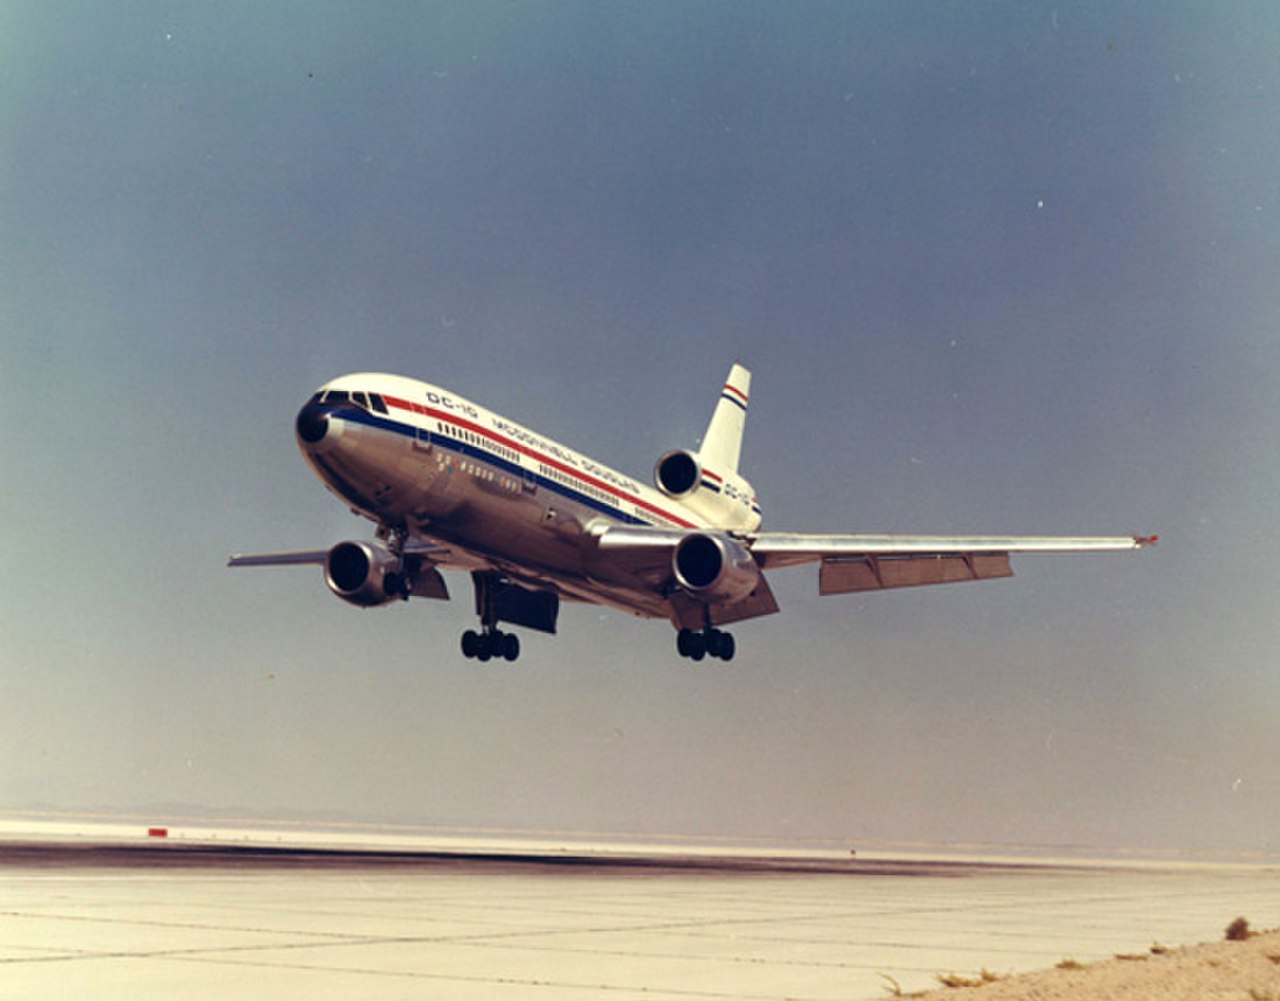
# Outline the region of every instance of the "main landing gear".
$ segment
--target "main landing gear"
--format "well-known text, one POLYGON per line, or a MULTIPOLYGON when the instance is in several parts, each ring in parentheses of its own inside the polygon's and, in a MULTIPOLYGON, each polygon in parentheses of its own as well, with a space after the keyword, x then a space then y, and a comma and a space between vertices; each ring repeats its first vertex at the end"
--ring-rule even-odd
POLYGON ((461 651, 466 658, 486 662, 492 659, 504 659, 510 663, 518 659, 520 652, 520 642, 516 635, 503 632, 499 627, 499 622, 508 622, 553 633, 558 600, 554 594, 530 591, 515 584, 496 571, 474 571, 472 576, 476 600, 476 611, 480 619, 481 631, 468 630, 461 636, 461 651))
POLYGON ((679 629, 677 636, 677 649, 680 655, 699 662, 707 656, 720 659, 726 662, 732 660, 736 652, 736 643, 732 635, 708 625, 705 629, 698 631, 686 628, 679 629))
POLYGON ((498 657, 513 662, 518 658, 520 650, 519 638, 514 634, 505 633, 494 627, 486 627, 480 634, 473 630, 468 630, 463 633, 461 640, 461 649, 464 656, 469 659, 476 659, 483 663, 498 657))

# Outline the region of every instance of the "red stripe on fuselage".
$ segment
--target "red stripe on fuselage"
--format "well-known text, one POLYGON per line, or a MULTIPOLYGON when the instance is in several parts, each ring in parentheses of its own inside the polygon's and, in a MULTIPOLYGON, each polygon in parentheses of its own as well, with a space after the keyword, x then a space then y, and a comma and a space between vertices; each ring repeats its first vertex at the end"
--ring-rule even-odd
POLYGON ((586 484, 685 528, 697 528, 696 524, 673 515, 638 496, 627 493, 617 487, 584 474, 568 465, 549 456, 538 452, 520 442, 501 435, 486 427, 450 413, 400 398, 382 394, 387 405, 432 418, 475 433, 560 471, 586 484))

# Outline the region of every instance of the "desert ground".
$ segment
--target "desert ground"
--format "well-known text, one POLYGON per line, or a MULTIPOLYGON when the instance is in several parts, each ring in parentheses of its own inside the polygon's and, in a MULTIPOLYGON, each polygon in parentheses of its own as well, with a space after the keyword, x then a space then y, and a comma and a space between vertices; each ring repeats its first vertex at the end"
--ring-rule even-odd
MULTIPOLYGON (((951 1001, 1280 1001, 1280 931, 1272 930, 1241 941, 1224 941, 1169 949, 1157 945, 1146 953, 1127 955, 1074 968, 1068 956, 1063 967, 1005 978, 977 986, 941 987, 923 994, 903 993, 899 996, 951 1001)), ((981 980, 981 975, 960 975, 965 980, 981 980)))

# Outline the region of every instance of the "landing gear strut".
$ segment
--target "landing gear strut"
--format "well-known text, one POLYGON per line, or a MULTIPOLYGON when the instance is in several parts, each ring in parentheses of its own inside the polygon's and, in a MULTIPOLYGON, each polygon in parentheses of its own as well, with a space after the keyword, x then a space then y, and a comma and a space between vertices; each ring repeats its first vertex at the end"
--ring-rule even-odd
POLYGON ((388 549, 397 559, 397 570, 386 575, 383 584, 387 596, 397 596, 402 600, 408 600, 412 592, 412 576, 407 572, 406 559, 404 555, 405 546, 408 539, 408 531, 404 524, 390 526, 381 526, 376 533, 377 537, 386 540, 388 549))
POLYGON ((695 661, 700 661, 707 656, 720 659, 726 662, 732 660, 736 652, 736 643, 732 635, 709 625, 700 632, 686 628, 680 629, 677 635, 677 649, 680 655, 695 661))

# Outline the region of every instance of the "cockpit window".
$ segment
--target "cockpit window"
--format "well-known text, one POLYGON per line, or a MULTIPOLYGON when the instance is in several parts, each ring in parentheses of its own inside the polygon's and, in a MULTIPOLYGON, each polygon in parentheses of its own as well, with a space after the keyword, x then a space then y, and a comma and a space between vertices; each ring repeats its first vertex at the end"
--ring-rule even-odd
POLYGON ((312 398, 313 402, 319 402, 323 399, 325 403, 331 404, 352 403, 366 410, 371 409, 386 415, 388 411, 385 401, 379 394, 362 391, 329 390, 319 392, 312 398))

